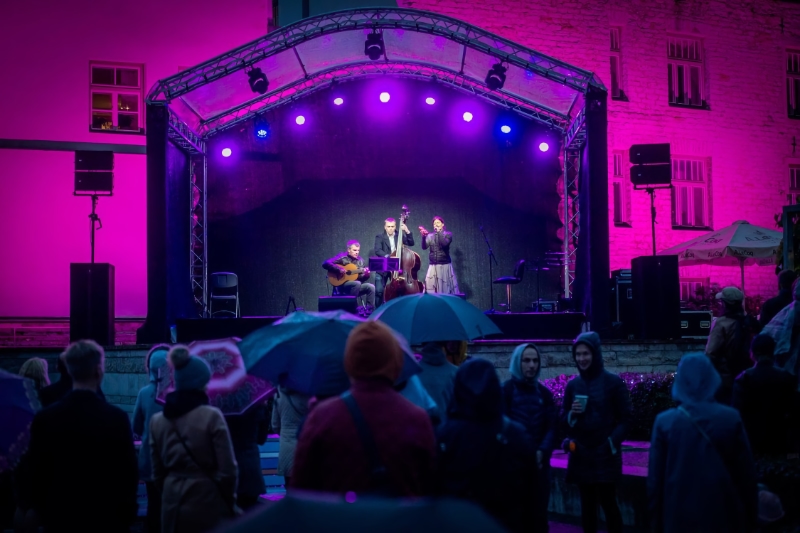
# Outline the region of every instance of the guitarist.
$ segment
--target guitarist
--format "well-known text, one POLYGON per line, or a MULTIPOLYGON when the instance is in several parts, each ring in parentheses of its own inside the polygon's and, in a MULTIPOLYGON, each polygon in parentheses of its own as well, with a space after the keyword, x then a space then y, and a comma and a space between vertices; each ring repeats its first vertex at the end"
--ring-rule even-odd
POLYGON ((329 259, 323 263, 322 267, 330 272, 336 273, 340 279, 345 275, 346 271, 343 265, 353 264, 357 266, 359 275, 356 281, 348 281, 339 287, 339 294, 346 295, 358 296, 365 295, 367 303, 367 312, 374 310, 375 304, 375 286, 367 281, 371 275, 369 269, 364 267, 364 260, 359 256, 360 252, 360 246, 359 242, 355 240, 351 240, 347 244, 346 252, 329 259))
MULTIPOLYGON (((389 257, 397 250, 398 235, 396 230, 397 224, 394 218, 386 218, 384 226, 385 231, 381 234, 377 235, 375 239, 375 255, 382 257, 389 257)), ((389 272, 376 272, 376 282, 377 296, 381 304, 383 301, 383 295, 385 286, 390 274, 389 272)), ((402 241, 404 246, 414 246, 415 243, 413 235, 408 228, 405 223, 401 223, 402 241)))

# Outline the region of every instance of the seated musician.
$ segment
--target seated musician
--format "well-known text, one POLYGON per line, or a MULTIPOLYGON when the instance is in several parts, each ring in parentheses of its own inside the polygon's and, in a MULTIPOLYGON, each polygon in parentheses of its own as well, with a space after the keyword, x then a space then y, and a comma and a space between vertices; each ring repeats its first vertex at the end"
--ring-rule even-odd
MULTIPOLYGON (((375 241, 375 255, 382 257, 389 257, 396 251, 398 239, 398 235, 396 231, 396 222, 394 218, 386 218, 384 226, 384 232, 376 236, 375 241)), ((385 286, 391 273, 389 272, 376 272, 376 290, 379 303, 383 303, 383 295, 385 286)), ((415 246, 414 237, 404 222, 401 227, 403 242, 403 246, 415 246)))
POLYGON ((353 264, 357 266, 359 275, 356 281, 348 281, 339 287, 339 293, 343 295, 348 295, 357 296, 366 295, 367 311, 370 312, 375 308, 375 285, 366 282, 370 278, 370 273, 369 269, 365 267, 364 259, 359 256, 360 252, 360 245, 358 241, 352 240, 347 243, 347 251, 325 261, 322 266, 328 271, 336 273, 340 279, 345 275, 346 271, 343 265, 353 264))

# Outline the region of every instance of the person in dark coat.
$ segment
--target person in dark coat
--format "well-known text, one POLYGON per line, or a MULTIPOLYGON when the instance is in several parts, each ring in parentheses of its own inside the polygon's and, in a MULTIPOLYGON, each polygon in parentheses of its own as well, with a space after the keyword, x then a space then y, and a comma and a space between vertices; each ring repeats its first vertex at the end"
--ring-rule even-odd
POLYGON ((246 412, 240 415, 226 415, 225 420, 228 426, 238 469, 237 504, 240 508, 246 511, 252 508, 258 503, 260 495, 266 493, 266 487, 263 476, 259 446, 266 442, 270 417, 265 403, 260 403, 250 407, 246 412))
POLYGON ((595 533, 597 529, 597 504, 603 508, 609 533, 622 533, 622 517, 616 498, 616 484, 622 478, 622 442, 629 426, 632 409, 628 389, 620 377, 604 370, 600 337, 595 331, 580 334, 573 344, 572 353, 580 375, 567 383, 563 404, 562 422, 567 438, 562 445, 569 454, 566 482, 578 485, 580 489, 582 522, 584 533, 595 533))
POLYGON ((424 343, 420 352, 421 357, 420 364, 422 371, 419 375, 419 379, 430 396, 436 403, 441 423, 446 420, 446 413, 453 394, 454 380, 458 367, 448 361, 444 348, 442 343, 434 342, 424 343))
POLYGON ((64 353, 63 358, 73 382, 73 389, 61 400, 37 413, 32 423, 28 456, 31 472, 30 487, 34 509, 46 533, 59 532, 127 532, 137 515, 137 494, 138 476, 137 461, 129 419, 126 413, 102 400, 97 393, 104 375, 104 351, 94 341, 79 341, 70 345, 64 353))
MULTIPOLYGON (((69 374, 64 358, 64 352, 58 357, 57 368, 59 375, 58 381, 43 388, 39 391, 39 398, 43 408, 53 404, 62 399, 73 389, 73 381, 69 374)), ((105 396, 100 387, 98 387, 97 392, 98 396, 105 401, 105 396)))
POLYGON ((652 431, 647 484, 650 517, 657 533, 742 533, 755 530, 757 514, 757 488, 754 463, 741 419, 736 410, 715 402, 715 394, 722 380, 706 355, 698 353, 684 356, 680 362, 672 389, 672 396, 680 405, 658 415, 652 431))
POLYGON ((516 347, 512 353, 509 369, 512 377, 503 384, 505 414, 511 419, 522 424, 532 439, 536 451, 537 473, 537 491, 535 519, 537 527, 533 530, 545 532, 549 530, 547 515, 549 502, 551 477, 550 458, 556 445, 557 415, 553 395, 539 380, 541 369, 541 356, 537 347, 531 343, 525 343, 516 347))
POLYGON ((753 452, 759 454, 788 454, 791 450, 790 438, 794 432, 791 431, 797 422, 795 410, 797 405, 796 379, 788 373, 774 366, 774 357, 775 341, 769 335, 761 334, 754 338, 751 347, 751 353, 755 366, 742 373, 734 382, 732 406, 739 411, 753 452))
POLYGON ((291 488, 344 494, 351 491, 359 493, 381 492, 401 496, 421 496, 432 492, 435 438, 432 426, 427 414, 393 390, 392 385, 399 377, 403 364, 403 353, 391 330, 382 323, 370 321, 360 324, 350 333, 345 350, 344 367, 352 382, 349 393, 363 417, 368 433, 376 448, 380 466, 372 464, 345 398, 333 397, 316 404, 311 410, 302 427, 295 453, 291 488))
MULTIPOLYGON (((375 237, 375 255, 379 257, 389 257, 396 252, 398 241, 398 235, 402 233, 402 245, 411 247, 415 244, 413 235, 408 228, 405 223, 401 223, 400 233, 397 230, 397 221, 393 218, 386 218, 384 226, 385 231, 375 237)), ((389 278, 390 272, 376 272, 376 278, 375 278, 377 305, 383 304, 383 296, 384 290, 389 278)))
POLYGON ((438 463, 442 489, 445 495, 470 500, 480 505, 512 532, 530 531, 533 518, 528 510, 535 499, 536 481, 535 447, 524 426, 503 415, 503 393, 494 365, 483 359, 473 359, 463 364, 456 374, 453 397, 449 407, 447 421, 438 428, 438 463))
POLYGON ((793 284, 797 277, 794 271, 790 270, 784 270, 778 275, 779 292, 776 296, 767 300, 762 306, 759 321, 762 326, 766 326, 772 319, 779 312, 794 301, 792 288, 793 284))

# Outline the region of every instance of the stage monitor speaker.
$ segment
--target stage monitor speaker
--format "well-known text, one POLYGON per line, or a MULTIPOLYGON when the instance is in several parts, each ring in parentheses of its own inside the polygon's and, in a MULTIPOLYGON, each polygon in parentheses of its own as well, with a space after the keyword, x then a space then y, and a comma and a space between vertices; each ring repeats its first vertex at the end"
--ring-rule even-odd
POLYGON ((662 144, 644 144, 632 145, 629 152, 629 160, 631 164, 638 165, 649 165, 668 164, 671 162, 670 143, 664 143, 662 144))
POLYGON ((634 258, 632 262, 632 283, 634 307, 638 324, 638 338, 643 339, 667 340, 680 337, 680 293, 678 267, 678 257, 673 254, 663 256, 646 256, 634 258))
POLYGON ((70 342, 86 339, 91 339, 103 346, 113 346, 115 342, 115 269, 113 265, 106 263, 70 263, 70 342))
POLYGON ((645 187, 649 185, 657 185, 662 186, 671 184, 672 173, 671 164, 667 164, 649 165, 635 165, 630 167, 630 178, 633 185, 639 187, 645 187))
POLYGON ((75 171, 113 171, 114 167, 114 153, 111 151, 75 151, 75 171))
POLYGON ((319 312, 338 310, 343 310, 352 314, 357 314, 357 300, 356 296, 320 296, 318 302, 318 308, 319 312))

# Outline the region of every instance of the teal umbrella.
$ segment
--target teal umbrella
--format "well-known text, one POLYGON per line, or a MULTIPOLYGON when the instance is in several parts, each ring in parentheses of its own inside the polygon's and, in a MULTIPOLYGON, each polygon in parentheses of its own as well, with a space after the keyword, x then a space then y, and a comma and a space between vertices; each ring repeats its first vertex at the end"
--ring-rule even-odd
POLYGON ((371 315, 370 320, 379 320, 387 324, 406 338, 413 345, 437 341, 471 340, 502 332, 481 310, 457 296, 434 293, 425 293, 396 298, 382 306, 371 315))
MULTIPOLYGON (((336 395, 346 391, 350 385, 349 379, 344 369, 344 352, 347 339, 353 328, 365 320, 340 310, 320 313, 302 312, 293 313, 269 326, 264 327, 248 335, 238 344, 248 374, 304 394, 322 396, 336 395)), ((405 355, 403 369, 398 383, 421 371, 406 340, 396 335, 405 355)))

